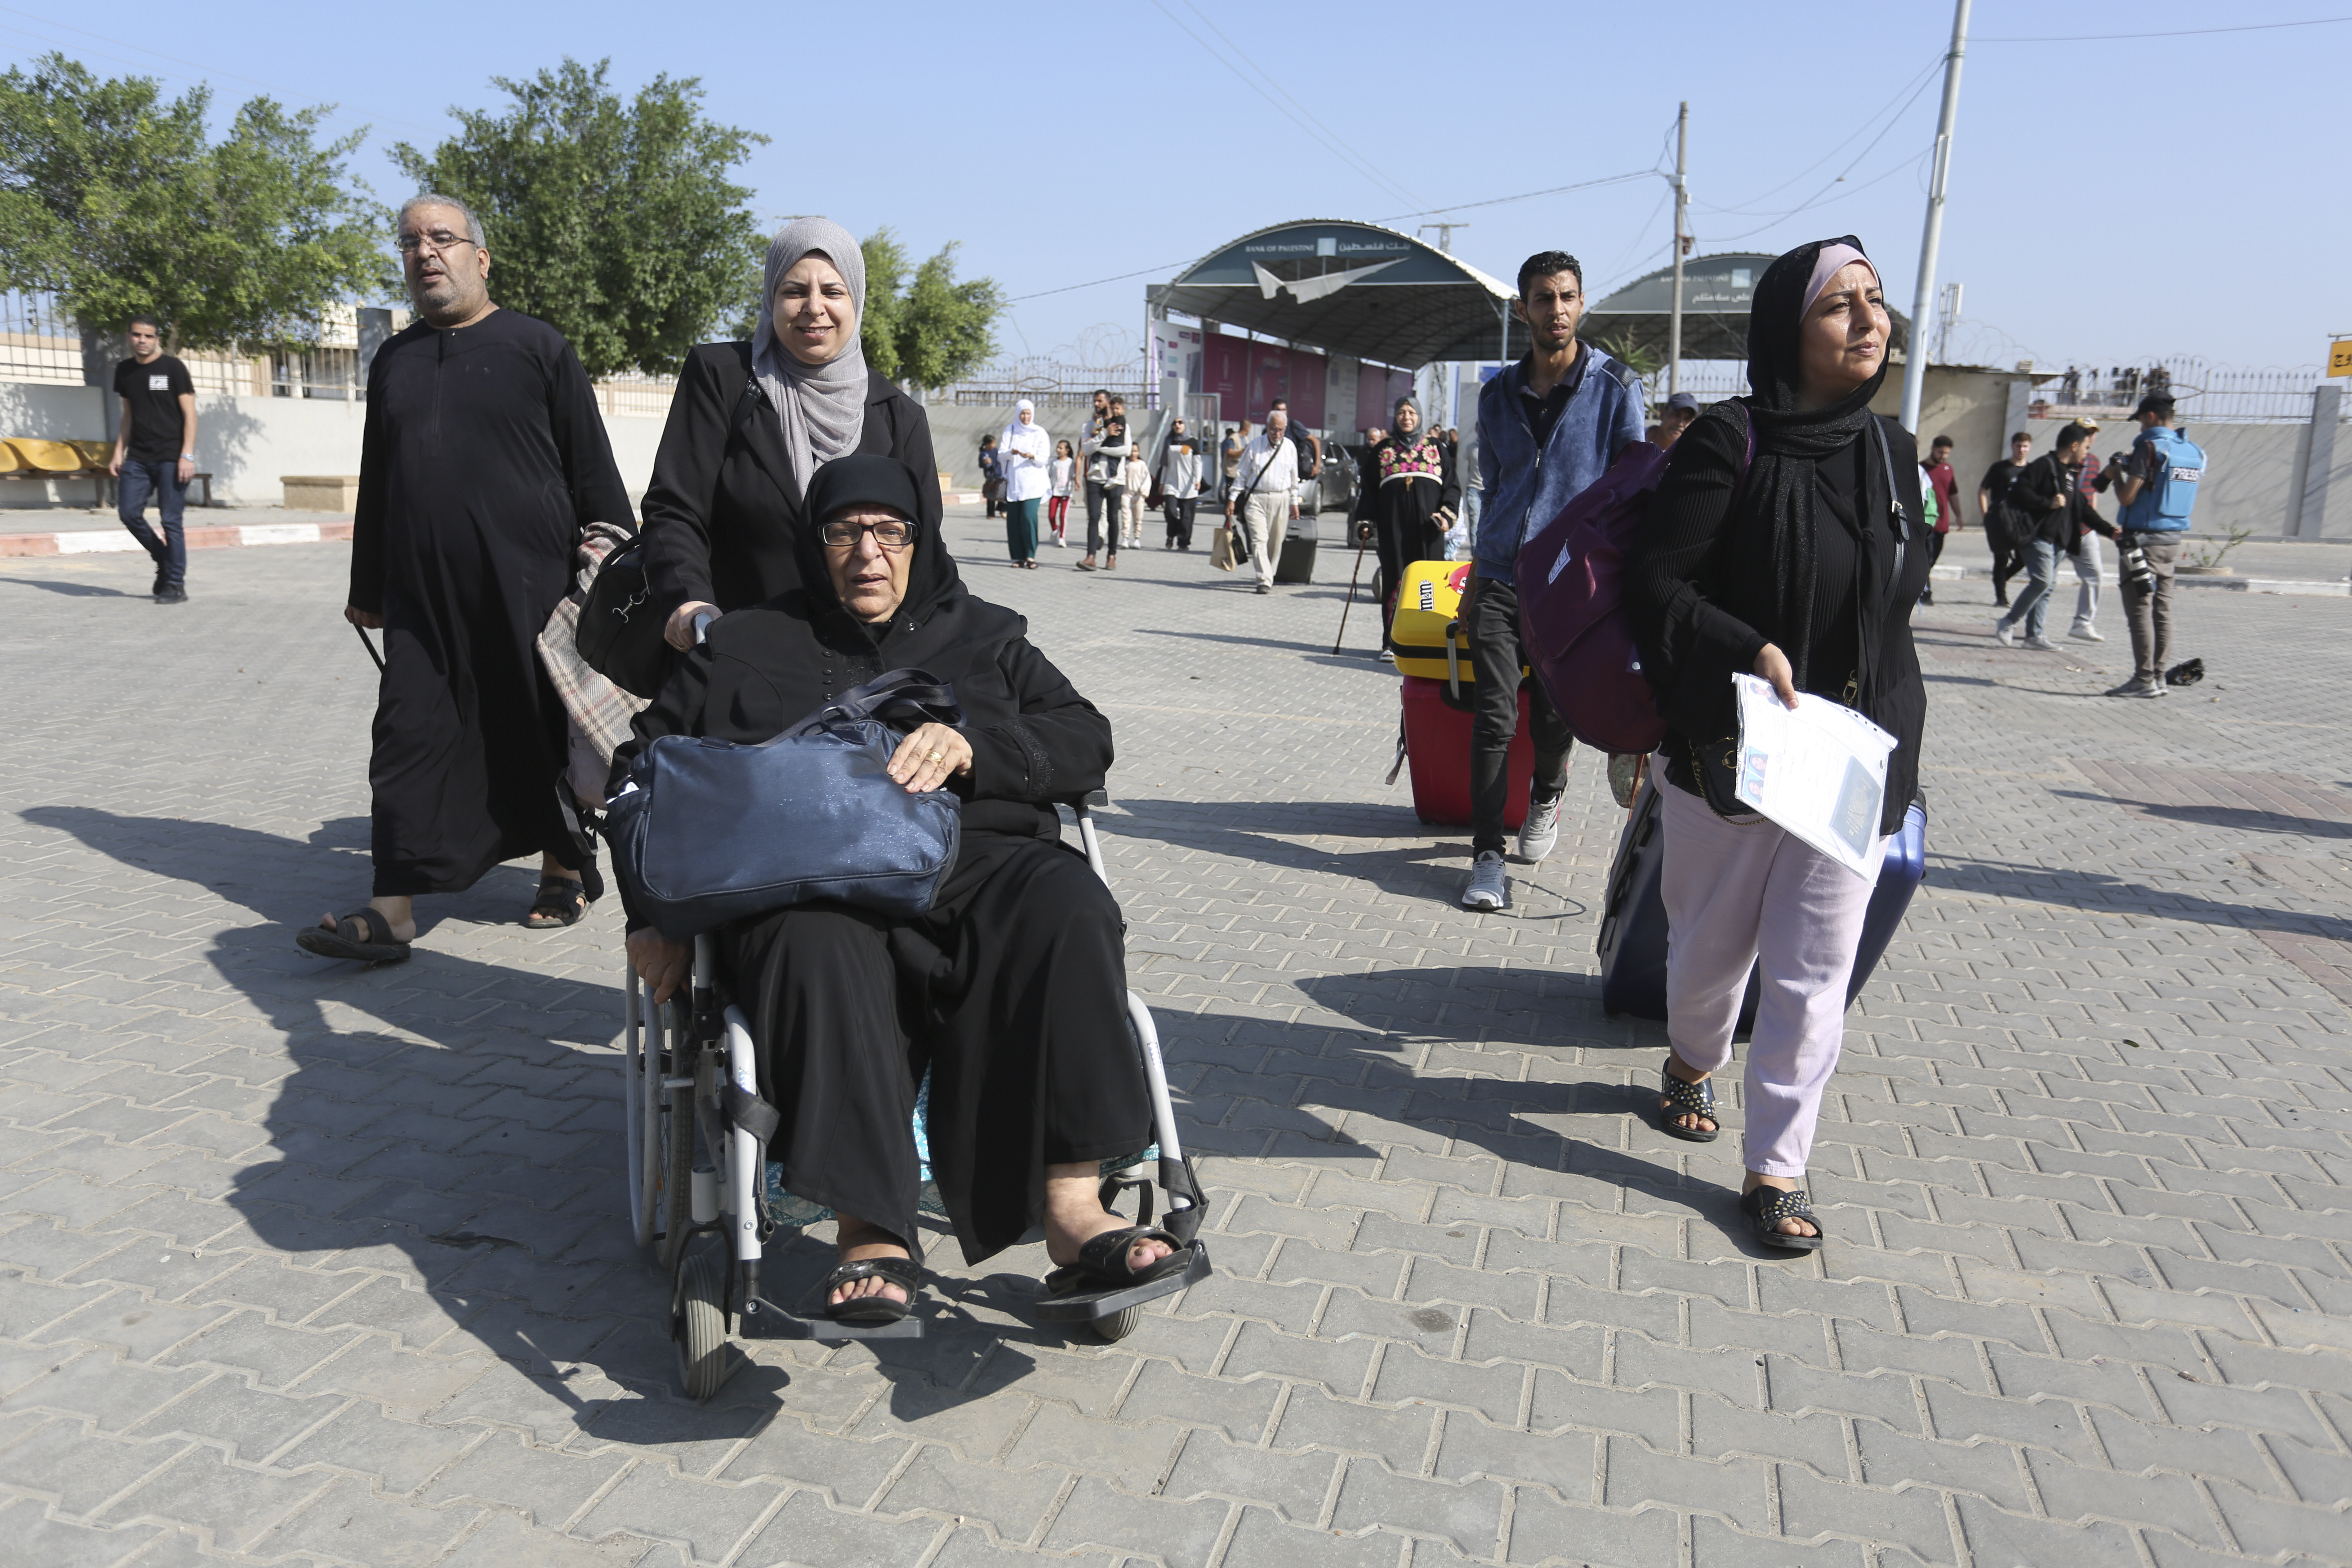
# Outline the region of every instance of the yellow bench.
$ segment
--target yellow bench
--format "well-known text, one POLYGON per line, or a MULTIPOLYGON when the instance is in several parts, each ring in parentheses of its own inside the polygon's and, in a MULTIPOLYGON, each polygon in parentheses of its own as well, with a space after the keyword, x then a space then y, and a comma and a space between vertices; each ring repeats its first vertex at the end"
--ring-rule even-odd
MULTIPOLYGON (((0 438, 0 479, 36 479, 73 477, 92 479, 95 505, 109 505, 115 478, 110 472, 115 446, 111 441, 19 437, 0 438)), ((190 484, 203 483, 202 496, 195 505, 212 506, 210 472, 194 473, 190 484)))

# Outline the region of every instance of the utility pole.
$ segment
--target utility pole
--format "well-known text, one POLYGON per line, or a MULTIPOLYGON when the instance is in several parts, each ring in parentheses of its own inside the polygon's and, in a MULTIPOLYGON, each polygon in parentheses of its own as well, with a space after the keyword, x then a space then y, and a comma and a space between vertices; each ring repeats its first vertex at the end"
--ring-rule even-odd
POLYGON ((1916 434, 1919 425, 1927 357, 1926 330, 1923 324, 1932 308, 1942 220, 1965 47, 1970 0, 1956 0, 1951 42, 1946 59, 1946 74, 1911 320, 1911 334, 1904 378, 1900 418, 1905 428, 1916 434))
POLYGON ((1688 105, 1686 100, 1680 104, 1677 135, 1677 164, 1674 181, 1675 197, 1672 295, 1667 364, 1669 395, 1679 391, 1679 363, 1681 355, 1684 305, 1684 268, 1685 235, 1688 105))
MULTIPOLYGON (((1445 409, 1447 425, 1452 426, 1456 416, 1458 371, 1453 362, 1442 362, 1434 374, 1425 419, 1433 423, 1441 399, 1445 409)), ((1450 254, 1452 232, 1456 228, 1470 226, 1467 222, 1435 222, 1421 226, 1421 229, 1436 228, 1440 234, 1438 247, 1441 252, 1450 254)))

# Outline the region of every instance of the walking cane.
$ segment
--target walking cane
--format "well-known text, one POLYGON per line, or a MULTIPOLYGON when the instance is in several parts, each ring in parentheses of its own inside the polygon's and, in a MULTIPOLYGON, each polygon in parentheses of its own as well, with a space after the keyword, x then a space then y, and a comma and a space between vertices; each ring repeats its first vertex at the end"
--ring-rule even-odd
POLYGON ((385 673, 385 663, 364 627, 353 623, 353 628, 381 674, 385 673))
POLYGON ((1335 656, 1340 652, 1349 612, 1352 605, 1352 599, 1360 574, 1365 546, 1360 542, 1356 554, 1355 563, 1347 597, 1343 604, 1342 617, 1332 651, 1335 656))

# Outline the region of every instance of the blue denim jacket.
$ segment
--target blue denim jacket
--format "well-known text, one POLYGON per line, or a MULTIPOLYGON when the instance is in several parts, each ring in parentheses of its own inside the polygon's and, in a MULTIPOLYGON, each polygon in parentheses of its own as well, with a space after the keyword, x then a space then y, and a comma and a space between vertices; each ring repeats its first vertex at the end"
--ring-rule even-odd
POLYGON ((1588 343, 1585 373, 1539 452, 1520 394, 1528 361, 1523 357, 1485 384, 1478 400, 1478 459, 1483 494, 1475 549, 1476 574, 1481 580, 1513 583, 1517 553, 1527 537, 1548 522, 1571 500, 1604 474, 1620 449, 1644 436, 1644 401, 1641 380, 1624 364, 1588 343))

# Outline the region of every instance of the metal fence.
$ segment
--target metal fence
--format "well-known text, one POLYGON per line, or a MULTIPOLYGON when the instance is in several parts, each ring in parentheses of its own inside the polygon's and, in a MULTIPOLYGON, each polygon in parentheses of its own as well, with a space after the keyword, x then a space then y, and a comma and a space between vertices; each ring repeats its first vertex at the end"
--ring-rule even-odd
POLYGON ((1026 397, 1040 409, 1089 407, 1094 391, 1103 388, 1125 399, 1132 410, 1149 406, 1153 391, 1139 383, 1134 363, 1108 365, 1085 364, 1041 356, 1025 356, 984 366, 932 395, 939 401, 959 406, 1008 405, 1026 397))
POLYGON ((0 380, 80 385, 86 381, 79 324, 57 311, 54 300, 42 295, 9 291, 0 294, 0 380))
POLYGON ((2149 392, 2168 391, 2176 400, 2179 419, 2195 423, 2302 423, 2313 417, 2313 394, 2322 380, 2320 365, 2256 368, 2213 364, 2200 356, 2189 355, 2150 362, 2143 367, 2070 367, 2055 374, 2037 367, 2033 407, 2044 416, 2127 415, 2149 392))
MULTIPOLYGON (((2322 384, 2321 366, 2252 368, 2213 364, 2199 356, 2178 356, 2140 366, 2054 371, 2038 367, 2027 373, 2036 381, 2029 406, 2033 416, 2064 418, 2084 414, 2105 419, 2128 415, 2143 395, 2158 388, 2168 390, 2176 399, 2178 419, 2185 423, 2303 423, 2312 418, 2315 389, 2322 384)), ((1679 385, 1706 404, 1744 394, 1748 389, 1743 361, 1683 361, 1679 385)), ((1662 401, 1667 379, 1662 370, 1647 379, 1654 399, 1662 401)))

